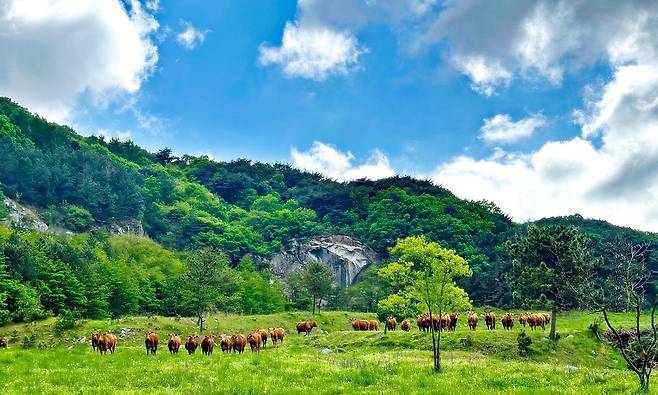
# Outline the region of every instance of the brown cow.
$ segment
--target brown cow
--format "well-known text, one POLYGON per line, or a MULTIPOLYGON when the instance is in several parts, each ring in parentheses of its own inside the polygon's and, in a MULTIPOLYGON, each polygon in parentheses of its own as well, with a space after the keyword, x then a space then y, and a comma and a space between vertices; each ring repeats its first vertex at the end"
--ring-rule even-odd
POLYGON ((107 334, 103 333, 99 338, 98 342, 97 347, 101 355, 106 354, 108 349, 112 355, 115 351, 116 341, 116 337, 112 334, 107 334))
POLYGON ((430 325, 429 316, 426 314, 421 314, 417 319, 417 321, 418 329, 423 331, 424 332, 429 330, 430 329, 430 325))
POLYGON ((232 349, 232 337, 225 334, 221 334, 220 337, 220 344, 222 352, 230 352, 232 349))
POLYGON ((0 348, 5 348, 5 350, 8 346, 7 340, 5 338, 1 337, 0 338, 0 348))
POLYGON ((514 313, 506 313, 502 316, 501 321, 502 325, 504 329, 509 330, 513 328, 515 317, 514 313))
POLYGON ((467 323, 468 321, 468 326, 470 330, 476 330, 477 325, 479 317, 478 318, 478 314, 472 311, 468 314, 467 323))
POLYGON ((526 326, 528 315, 527 313, 521 313, 519 317, 519 324, 523 326, 524 327, 526 326))
POLYGON ((232 336, 231 341, 233 346, 233 350, 234 352, 238 352, 239 354, 243 353, 246 345, 247 340, 245 336, 242 334, 236 334, 232 336))
POLYGON ((542 314, 544 317, 545 324, 550 324, 551 316, 550 314, 546 313, 542 313, 542 314))
POLYGON ((371 325, 370 321, 361 319, 352 318, 351 320, 352 326, 353 329, 359 331, 366 331, 371 329, 371 325))
POLYGON ((92 348, 95 352, 98 348, 98 342, 100 338, 101 334, 98 332, 93 332, 91 338, 91 342, 92 348))
POLYGON ((459 313, 458 312, 454 312, 449 315, 449 323, 448 330, 454 332, 456 329, 459 313))
POLYGON ((317 323, 314 321, 303 321, 298 323, 297 322, 296 328, 298 332, 298 335, 303 332, 307 335, 311 333, 312 329, 315 327, 317 327, 317 323))
POLYGON ((368 320, 369 324, 370 330, 373 330, 378 331, 379 325, 379 321, 375 320, 368 320))
POLYGON ((410 325, 409 321, 405 319, 406 320, 403 320, 400 326, 402 330, 406 332, 410 330, 410 325))
POLYGON ((158 334, 150 330, 145 333, 145 346, 147 354, 147 355, 151 354, 155 355, 157 351, 157 347, 159 342, 159 336, 158 334))
POLYGON ((168 348, 170 352, 170 354, 177 354, 179 350, 181 342, 180 337, 174 333, 173 333, 169 335, 168 344, 168 348))
POLYGON ((258 332, 254 332, 248 336, 247 341, 249 342, 250 346, 252 352, 259 352, 261 343, 262 341, 260 334, 258 332))
POLYGON ((261 337, 262 345, 263 348, 266 348, 266 346, 268 335, 268 331, 265 329, 260 329, 256 331, 261 337))
POLYGON ((188 352, 189 355, 193 354, 196 350, 198 348, 199 344, 198 336, 195 334, 188 336, 188 338, 185 344, 185 348, 188 352))
POLYGON ((282 343, 285 335, 285 330, 282 328, 270 328, 270 335, 273 345, 276 346, 279 341, 282 343))
POLYGON ((215 336, 213 335, 206 335, 202 341, 201 344, 202 353, 208 356, 212 355, 214 347, 214 342, 215 336))
POLYGON ((536 314, 530 313, 527 319, 528 323, 532 330, 535 330, 536 327, 541 327, 544 331, 545 329, 545 318, 543 314, 536 314))
POLYGON ((450 320, 450 316, 447 314, 443 314, 440 319, 440 330, 449 330, 450 320))
POLYGON ((494 330, 496 325, 496 314, 492 311, 486 311, 485 314, 485 322, 488 330, 494 330))
POLYGON ((386 326, 387 330, 395 330, 397 326, 397 321, 395 317, 388 317, 386 320, 386 326))

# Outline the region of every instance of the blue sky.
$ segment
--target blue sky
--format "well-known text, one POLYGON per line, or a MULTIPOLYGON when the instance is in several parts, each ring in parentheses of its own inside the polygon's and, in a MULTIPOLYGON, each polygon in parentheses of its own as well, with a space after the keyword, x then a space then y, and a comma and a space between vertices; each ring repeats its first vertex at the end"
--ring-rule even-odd
POLYGON ((207 154, 220 161, 241 157, 270 162, 285 162, 341 180, 363 177, 378 178, 397 173, 429 178, 467 199, 490 199, 518 220, 577 213, 658 232, 658 89, 658 3, 650 1, 604 1, 368 0, 213 1, 97 0, 82 3, 70 0, 8 0, 0 5, 0 53, 0 93, 53 120, 68 123, 81 133, 127 138, 151 150, 167 146, 180 153, 207 154))

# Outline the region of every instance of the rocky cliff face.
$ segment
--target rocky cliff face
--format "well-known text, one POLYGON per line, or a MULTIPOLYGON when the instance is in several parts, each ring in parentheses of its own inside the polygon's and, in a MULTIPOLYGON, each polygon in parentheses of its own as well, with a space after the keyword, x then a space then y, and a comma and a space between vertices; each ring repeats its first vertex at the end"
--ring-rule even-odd
POLYGON ((0 204, 5 204, 9 212, 9 216, 4 222, 18 227, 43 231, 47 231, 49 228, 47 224, 41 220, 36 212, 29 208, 22 206, 15 201, 9 198, 5 198, 3 203, 0 200, 0 204))
POLYGON ((337 235, 321 236, 303 241, 295 240, 290 249, 273 256, 270 262, 270 270, 278 277, 285 278, 291 273, 302 268, 309 262, 318 261, 330 267, 336 276, 337 283, 345 287, 350 286, 363 268, 379 260, 377 254, 371 249, 359 241, 347 236, 337 235))

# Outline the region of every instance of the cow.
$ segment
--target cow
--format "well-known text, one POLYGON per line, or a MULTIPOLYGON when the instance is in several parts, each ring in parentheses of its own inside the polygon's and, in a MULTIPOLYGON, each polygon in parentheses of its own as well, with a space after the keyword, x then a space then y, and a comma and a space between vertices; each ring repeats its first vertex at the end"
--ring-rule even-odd
POLYGON ((509 330, 513 328, 515 317, 514 313, 506 313, 502 316, 501 321, 502 325, 504 329, 509 330))
POLYGON ((261 343, 262 341, 260 334, 258 332, 254 332, 248 336, 247 341, 249 342, 250 346, 252 352, 259 352, 261 343))
POLYGON ((246 344, 247 340, 245 336, 242 334, 236 334, 232 336, 231 340, 234 352, 238 352, 239 354, 243 354, 246 344))
POLYGON ((424 332, 429 330, 430 329, 430 325, 429 316, 426 314, 421 314, 417 319, 417 324, 419 331, 423 331, 424 332))
POLYGON ((225 334, 221 334, 220 337, 220 344, 222 352, 230 352, 232 349, 232 337, 225 334))
POLYGON ((214 342, 215 336, 213 335, 206 335, 202 341, 201 344, 202 353, 208 356, 212 355, 214 347, 214 342))
POLYGON ((551 316, 550 314, 546 313, 542 313, 542 314, 544 317, 545 324, 550 324, 551 316))
POLYGON ((172 354, 177 354, 179 350, 181 342, 180 337, 174 333, 170 334, 169 335, 168 344, 168 349, 171 355, 172 354))
POLYGON ((99 336, 97 347, 101 355, 107 354, 108 349, 112 355, 115 351, 116 343, 116 337, 112 334, 107 334, 105 333, 99 336))
POLYGON ((270 328, 270 337, 273 345, 276 346, 279 341, 282 343, 285 335, 285 330, 282 328, 270 328))
POLYGON ((434 331, 439 331, 441 327, 441 320, 442 320, 440 316, 436 315, 433 314, 431 317, 431 324, 432 326, 434 331))
POLYGON ((369 324, 370 330, 373 330, 378 331, 379 325, 379 321, 375 320, 368 320, 369 324))
POLYGON ((410 325, 409 321, 405 319, 406 320, 403 320, 400 326, 401 330, 407 332, 410 330, 410 325))
POLYGON ((318 326, 316 321, 304 321, 302 322, 297 323, 296 328, 298 332, 298 335, 303 332, 306 335, 310 334, 313 328, 318 326))
POLYGON ((470 312, 469 312, 467 320, 469 329, 474 331, 476 329, 478 321, 478 314, 472 311, 470 312))
POLYGON ((5 338, 1 337, 0 338, 0 348, 2 348, 6 349, 8 346, 7 340, 5 338))
POLYGON ((454 332, 456 329, 459 313, 458 312, 454 312, 449 315, 449 323, 448 330, 454 332))
POLYGON ((521 313, 519 316, 519 324, 523 326, 525 328, 527 322, 528 314, 529 313, 521 313))
POLYGON ((386 319, 386 326, 387 330, 395 330, 397 326, 397 321, 395 317, 391 317, 391 316, 386 319))
POLYGON ((371 329, 371 325, 370 321, 361 319, 352 318, 351 320, 352 328, 357 331, 366 331, 371 329))
POLYGON ((189 335, 187 340, 185 344, 185 348, 188 352, 188 356, 194 353, 198 347, 199 346, 199 342, 198 337, 196 334, 191 334, 193 335, 189 335))
POLYGON ((529 325, 532 330, 536 330, 536 327, 541 327, 544 331, 545 329, 545 318, 543 314, 536 314, 530 313, 527 319, 529 325))
POLYGON ((91 336, 91 342, 92 348, 95 352, 98 348, 98 344, 101 334, 98 332, 93 332, 91 336))
POLYGON ((485 314, 485 322, 488 330, 494 330, 496 325, 496 314, 492 311, 486 311, 485 314))
POLYGON ((265 329, 260 329, 256 331, 261 337, 262 344, 262 348, 266 348, 266 345, 268 337, 268 331, 265 329))
POLYGON ((150 330, 145 333, 145 340, 144 342, 146 350, 147 355, 151 354, 155 355, 156 354, 159 341, 159 336, 158 334, 150 330))

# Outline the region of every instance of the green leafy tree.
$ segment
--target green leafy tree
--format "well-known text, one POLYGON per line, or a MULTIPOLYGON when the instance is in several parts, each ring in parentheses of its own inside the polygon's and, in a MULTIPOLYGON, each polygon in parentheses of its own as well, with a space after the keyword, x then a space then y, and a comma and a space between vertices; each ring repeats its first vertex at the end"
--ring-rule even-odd
MULTIPOLYGON (((398 308, 402 309, 407 307, 410 300, 421 304, 428 312, 431 323, 434 316, 439 317, 445 312, 470 308, 471 303, 466 292, 457 286, 455 278, 472 276, 472 272, 467 262, 453 250, 442 248, 438 243, 429 241, 423 236, 413 236, 399 240, 389 252, 398 259, 380 270, 380 276, 388 281, 395 287, 399 289, 397 296, 390 296, 382 301, 382 307, 393 309, 398 308)), ((434 325, 430 325, 432 340, 434 367, 435 371, 440 371, 441 367, 440 349, 441 343, 441 332, 434 331, 434 325)))
POLYGON ((506 247, 512 259, 512 267, 508 277, 514 290, 513 298, 526 308, 537 305, 551 308, 551 325, 549 337, 555 340, 556 330, 556 319, 557 311, 578 305, 577 296, 580 289, 587 285, 587 281, 594 266, 594 259, 589 252, 591 241, 574 226, 542 226, 530 225, 526 234, 516 236, 507 242, 506 247))
POLYGON ((331 270, 325 265, 317 261, 311 261, 302 270, 302 283, 307 292, 312 296, 312 311, 314 315, 317 307, 319 313, 323 298, 328 295, 332 288, 335 280, 335 277, 331 270))

